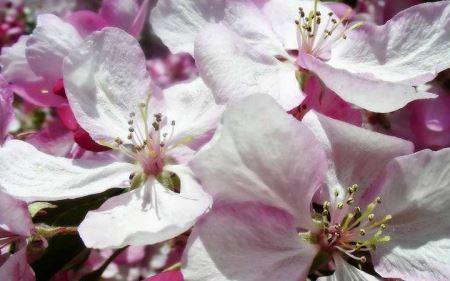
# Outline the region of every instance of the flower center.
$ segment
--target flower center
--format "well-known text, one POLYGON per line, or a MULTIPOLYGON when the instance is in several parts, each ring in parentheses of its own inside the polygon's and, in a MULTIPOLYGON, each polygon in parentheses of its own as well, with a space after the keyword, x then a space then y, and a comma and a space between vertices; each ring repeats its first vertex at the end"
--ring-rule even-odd
POLYGON ((296 20, 299 49, 307 53, 324 60, 328 60, 331 55, 331 49, 343 40, 347 39, 347 33, 363 24, 363 22, 357 22, 349 26, 347 22, 351 11, 350 9, 345 13, 343 17, 339 19, 331 11, 325 16, 317 9, 318 5, 318 0, 314 0, 314 8, 310 11, 306 11, 301 6, 299 9, 299 20, 296 20))
POLYGON ((170 123, 170 133, 160 131, 166 126, 167 119, 160 113, 155 114, 149 119, 148 109, 150 98, 150 94, 146 102, 139 105, 139 112, 142 122, 137 122, 135 112, 130 113, 130 118, 128 122, 129 128, 129 133, 127 137, 131 144, 124 144, 123 140, 119 138, 115 138, 115 148, 135 160, 139 163, 145 175, 158 176, 163 170, 167 151, 175 146, 170 143, 173 136, 175 124, 174 119, 170 123), (150 125, 149 120, 152 121, 150 125))
MULTIPOLYGON (((353 206, 354 202, 354 196, 358 191, 358 185, 353 185, 347 189, 346 195, 343 201, 335 203, 333 207, 329 201, 324 202, 322 212, 318 214, 318 220, 316 221, 320 227, 320 232, 317 240, 323 250, 329 252, 339 251, 348 257, 362 264, 366 262, 370 252, 375 250, 378 244, 390 241, 390 236, 383 235, 383 231, 386 229, 386 225, 392 218, 391 214, 381 218, 376 218, 372 211, 382 202, 379 196, 364 209, 358 206, 353 206)), ((338 197, 340 193, 336 192, 334 195, 338 197)))

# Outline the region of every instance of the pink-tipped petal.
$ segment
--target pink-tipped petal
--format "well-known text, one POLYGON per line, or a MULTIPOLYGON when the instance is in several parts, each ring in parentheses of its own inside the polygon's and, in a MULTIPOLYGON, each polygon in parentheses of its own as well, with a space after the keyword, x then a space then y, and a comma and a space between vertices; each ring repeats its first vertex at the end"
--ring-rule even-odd
POLYGON ((65 20, 73 26, 79 33, 82 37, 86 37, 95 31, 100 30, 109 24, 98 14, 91 11, 76 11, 78 12, 71 13, 65 20))
POLYGON ((209 213, 197 223, 191 236, 184 254, 182 271, 185 279, 192 281, 214 280, 223 281, 234 280, 257 281, 261 280, 274 281, 278 280, 289 281, 305 280, 314 257, 318 251, 317 247, 301 240, 298 235, 296 228, 295 218, 288 213, 280 209, 253 202, 244 202, 240 203, 217 203, 209 213))
POLYGON ((307 128, 292 117, 287 114, 268 95, 253 95, 228 107, 223 116, 220 126, 208 148, 198 153, 196 157, 190 164, 196 175, 201 181, 207 192, 215 198, 221 198, 240 201, 257 200, 287 209, 296 216, 299 226, 311 226, 310 207, 312 197, 322 183, 326 167, 325 156, 318 142, 307 128))
POLYGON ((139 12, 139 6, 137 0, 103 0, 102 5, 98 14, 111 26, 120 28, 128 32, 131 30, 139 12))
MULTIPOLYGON (((344 40, 333 49, 332 57, 328 64, 337 69, 343 69, 355 75, 370 75, 376 80, 388 82, 398 82, 412 86, 427 82, 433 79, 437 73, 447 68, 450 63, 450 15, 450 1, 438 1, 434 3, 426 3, 412 7, 401 12, 383 26, 367 24, 349 33, 346 40, 344 40)), ((403 2, 401 1, 387 1, 391 2, 403 2)), ((389 92, 394 93, 394 88, 389 92)))
POLYGON ((325 62, 309 54, 301 53, 299 57, 298 62, 301 66, 317 74, 328 88, 332 90, 346 101, 367 110, 384 113, 393 111, 401 108, 413 100, 432 98, 437 97, 433 93, 419 92, 410 85, 375 79, 370 75, 356 74, 351 72, 346 68, 338 68, 334 66, 329 62, 325 62))

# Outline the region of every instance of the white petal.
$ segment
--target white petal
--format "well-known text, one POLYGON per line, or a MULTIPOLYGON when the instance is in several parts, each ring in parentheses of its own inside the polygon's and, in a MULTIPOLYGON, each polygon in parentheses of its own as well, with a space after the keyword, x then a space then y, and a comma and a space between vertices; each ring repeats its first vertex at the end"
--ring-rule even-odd
POLYGON ((193 81, 180 83, 164 90, 164 95, 166 103, 166 113, 169 120, 174 120, 176 123, 174 131, 173 142, 175 143, 189 140, 187 145, 194 148, 198 147, 210 139, 216 128, 220 117, 225 107, 217 104, 211 91, 203 82, 199 77, 193 81))
POLYGON ((382 203, 377 209, 375 215, 380 218, 390 213, 393 218, 391 222, 387 224, 386 234, 391 236, 391 242, 380 245, 375 252, 375 270, 384 277, 390 277, 401 278, 405 280, 450 280, 450 240, 448 236, 450 232, 450 174, 450 149, 444 149, 436 152, 425 150, 412 155, 397 158, 387 167, 385 176, 381 180, 381 193, 382 203))
POLYGON ((295 219, 289 214, 279 209, 252 202, 228 204, 216 203, 213 209, 203 218, 199 221, 189 239, 187 248, 184 255, 182 272, 185 280, 194 281, 230 281, 234 280, 257 281, 263 280, 272 281, 280 280, 287 281, 305 280, 314 257, 318 250, 316 246, 305 242, 299 239, 295 224, 295 219))
POLYGON ((436 95, 424 92, 418 92, 416 89, 409 85, 378 80, 368 75, 354 74, 345 69, 336 68, 328 62, 326 63, 308 54, 302 54, 299 62, 301 66, 315 73, 320 77, 327 87, 334 91, 344 100, 358 106, 371 111, 384 113, 393 111, 401 108, 410 102, 419 99, 434 98, 436 95))
POLYGON ((16 197, 26 201, 46 201, 77 198, 93 194, 100 193, 110 188, 119 187, 128 180, 128 178, 133 169, 133 165, 126 163, 121 163, 105 164, 102 162, 83 160, 73 160, 65 158, 51 156, 39 151, 31 145, 22 141, 10 140, 0 151, 0 186, 8 193, 16 197))
POLYGON ((145 185, 135 190, 112 198, 105 202, 99 209, 89 212, 79 227, 79 233, 87 247, 100 248, 116 248, 128 245, 146 245, 158 243, 175 237, 192 227, 198 217, 205 213, 211 204, 209 196, 202 192, 201 188, 193 178, 191 173, 181 168, 176 170, 181 182, 181 190, 180 194, 175 193, 164 187, 154 179, 149 179, 145 185))
POLYGON ((366 25, 349 34, 348 38, 333 50, 331 60, 327 63, 336 68, 345 69, 351 73, 370 75, 379 80, 404 83, 410 85, 418 85, 432 80, 438 72, 448 68, 450 61, 450 28, 450 3, 446 1, 439 1, 435 3, 428 3, 414 6, 401 12, 383 26, 366 25))
POLYGON ((168 0, 164 1, 159 1, 151 13, 150 21, 156 33, 170 49, 173 53, 182 52, 187 52, 193 54, 194 48, 194 41, 199 32, 207 25, 213 23, 222 23, 226 26, 244 37, 258 49, 263 50, 272 54, 284 54, 283 46, 272 29, 269 22, 256 4, 251 1, 227 1, 221 0, 205 1, 168 0))
POLYGON ((201 76, 207 85, 211 88, 219 103, 225 103, 231 100, 239 99, 252 94, 270 94, 284 109, 289 110, 296 106, 302 101, 303 97, 295 75, 296 67, 289 61, 281 62, 269 53, 259 51, 243 37, 239 35, 223 25, 216 24, 204 29, 198 37, 195 46, 195 57, 201 76))
POLYGON ((375 281, 379 280, 379 279, 371 275, 360 270, 354 266, 349 264, 338 255, 334 255, 334 259, 336 267, 335 272, 333 275, 327 277, 323 277, 316 279, 319 281, 375 281))
POLYGON ((190 165, 208 193, 217 199, 221 198, 240 201, 251 200, 256 200, 284 208, 296 215, 300 226, 310 226, 311 222, 310 213, 310 206, 312 197, 322 183, 326 165, 325 156, 318 142, 307 128, 295 119, 287 114, 268 95, 254 95, 232 105, 225 111, 219 128, 213 140, 203 151, 199 152, 190 165))
POLYGON ((99 32, 96 32, 90 36, 74 51, 64 60, 64 80, 66 92, 71 106, 77 120, 84 129, 90 133, 93 140, 111 142, 119 136, 123 141, 127 141, 129 114, 134 111, 139 120, 139 103, 145 102, 149 89, 150 79, 146 68, 144 55, 137 41, 132 36, 117 28, 106 28, 99 32))
POLYGON ((47 79, 54 83, 62 77, 62 65, 64 57, 72 50, 77 48, 77 46, 81 43, 82 39, 76 29, 71 25, 65 22, 55 15, 49 14, 38 15, 37 21, 37 25, 27 42, 26 56, 34 73, 47 79))
POLYGON ((224 16, 225 0, 199 0, 195 1, 189 0, 167 0, 163 1, 158 1, 151 13, 150 20, 151 25, 156 34, 162 39, 164 44, 168 46, 172 53, 185 52, 193 54, 194 45, 194 41, 197 34, 207 23, 220 21, 224 16))

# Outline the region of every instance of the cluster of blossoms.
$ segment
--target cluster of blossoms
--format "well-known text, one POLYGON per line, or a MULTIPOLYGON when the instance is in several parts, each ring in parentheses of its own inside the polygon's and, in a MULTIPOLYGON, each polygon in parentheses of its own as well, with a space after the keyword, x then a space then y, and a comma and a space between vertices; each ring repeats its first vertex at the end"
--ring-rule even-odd
POLYGON ((312 0, 184 0, 22 1, 0 1, 0 281, 138 280, 157 281, 269 281, 450 280, 450 1, 388 0, 360 0, 353 4, 312 0))

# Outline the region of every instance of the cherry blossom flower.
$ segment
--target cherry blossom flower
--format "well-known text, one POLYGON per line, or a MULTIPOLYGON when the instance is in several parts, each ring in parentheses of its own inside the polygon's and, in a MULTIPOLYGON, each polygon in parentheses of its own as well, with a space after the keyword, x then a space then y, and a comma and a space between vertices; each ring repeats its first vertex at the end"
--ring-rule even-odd
POLYGON ((438 72, 446 68, 450 59, 448 43, 449 31, 443 26, 448 26, 450 6, 448 1, 417 5, 400 13, 382 26, 358 23, 346 25, 346 17, 337 18, 329 8, 317 1, 281 0, 261 1, 216 1, 213 5, 205 1, 173 0, 159 1, 151 15, 151 21, 156 32, 173 52, 185 51, 193 53, 201 76, 213 91, 219 101, 224 102, 246 94, 267 93, 274 97, 287 111, 297 106, 302 99, 295 73, 308 70, 320 77, 326 86, 346 101, 373 112, 388 112, 401 108, 409 102, 417 99, 432 98, 433 94, 418 91, 413 87, 433 79, 438 72), (297 61, 286 51, 299 50, 297 61), (423 45, 424 37, 428 43, 423 45))
POLYGON ((285 113, 272 98, 259 95, 249 97, 238 103, 233 103, 224 113, 221 124, 211 144, 197 155, 191 163, 191 167, 206 189, 216 200, 211 211, 198 222, 192 233, 184 259, 183 274, 187 280, 281 280, 290 281, 305 280, 309 273, 334 270, 333 276, 319 278, 319 280, 379 280, 365 270, 372 264, 376 272, 384 278, 400 278, 404 280, 446 280, 450 277, 447 233, 450 227, 447 219, 450 176, 448 167, 441 164, 450 161, 450 149, 434 152, 426 150, 411 155, 413 148, 410 142, 369 131, 311 112, 300 123, 285 113), (324 191, 319 197, 317 191, 324 191))
POLYGON ((73 160, 48 155, 37 150, 29 144, 15 140, 7 142, 0 154, 0 183, 7 192, 26 201, 48 201, 75 198, 98 193, 113 187, 126 187, 125 193, 107 200, 98 210, 89 212, 79 227, 80 234, 87 246, 95 248, 120 247, 126 245, 141 245, 158 243, 178 235, 190 228, 198 217, 209 208, 210 199, 195 180, 190 170, 185 164, 195 151, 210 139, 223 108, 216 105, 208 88, 198 79, 175 85, 162 92, 156 88, 151 88, 144 55, 137 41, 124 31, 116 28, 106 28, 86 38, 64 61, 64 78, 66 94, 77 121, 92 137, 96 142, 109 147, 128 157, 129 162, 110 162, 91 160, 73 160))
POLYGON ((15 92, 28 101, 39 106, 57 106, 64 102, 64 97, 53 95, 52 91, 62 77, 62 61, 69 52, 77 48, 84 37, 95 31, 107 26, 124 27, 131 34, 137 36, 142 28, 149 3, 146 1, 138 8, 136 1, 130 0, 119 2, 105 0, 98 14, 91 11, 78 11, 69 15, 64 19, 52 14, 42 14, 37 16, 37 25, 30 36, 22 36, 15 45, 3 49, 0 58, 0 65, 2 65, 2 73, 7 81, 11 83, 15 92), (129 24, 132 19, 133 23, 129 24))
POLYGON ((0 190, 0 280, 12 280, 34 281, 34 272, 28 264, 26 252, 26 238, 32 235, 34 228, 26 203, 18 200, 0 190), (9 247, 14 244, 16 249, 14 253, 9 253, 9 247))
POLYGON ((122 28, 137 37, 144 25, 144 21, 149 5, 149 0, 144 1, 140 7, 135 0, 119 1, 104 0, 99 13, 95 13, 91 11, 79 11, 72 13, 63 19, 51 14, 42 14, 37 17, 37 26, 30 36, 22 37, 17 44, 9 48, 4 49, 0 61, 3 66, 2 72, 18 94, 31 103, 41 106, 58 106, 57 111, 59 116, 68 129, 73 133, 74 141, 82 148, 90 151, 99 152, 109 149, 95 143, 86 131, 78 125, 68 104, 66 99, 62 77, 62 61, 69 53, 80 45, 84 37, 107 26, 114 26, 122 28))

